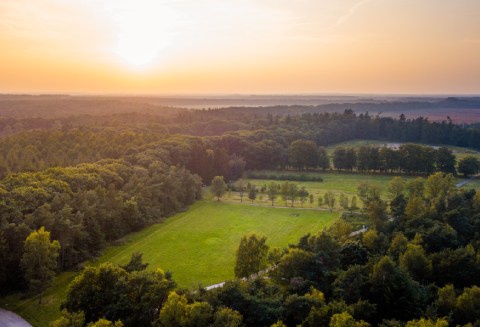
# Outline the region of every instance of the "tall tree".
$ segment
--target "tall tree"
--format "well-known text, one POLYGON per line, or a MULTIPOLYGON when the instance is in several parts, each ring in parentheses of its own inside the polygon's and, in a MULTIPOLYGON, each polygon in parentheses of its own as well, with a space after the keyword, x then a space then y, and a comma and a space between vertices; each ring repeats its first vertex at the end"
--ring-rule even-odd
POLYGON ((255 199, 256 199, 257 195, 257 190, 255 186, 256 185, 250 185, 249 189, 248 190, 248 197, 252 202, 252 204, 255 199))
POLYGON ((279 187, 277 183, 273 182, 272 182, 268 184, 267 191, 268 197, 272 204, 272 206, 274 206, 274 202, 277 196, 279 187))
POLYGON ((330 168, 330 162, 327 151, 326 151, 325 147, 319 147, 318 150, 318 167, 322 169, 323 170, 330 168))
POLYGON ((460 160, 458 167, 458 172, 463 174, 466 177, 477 174, 480 172, 480 162, 477 158, 472 156, 468 156, 460 160))
POLYGON ((253 274, 258 272, 266 267, 267 257, 269 248, 266 244, 266 237, 259 237, 255 234, 248 236, 243 236, 236 252, 236 259, 234 271, 236 278, 246 278, 253 274))
POLYGON ((327 191, 324 195, 324 202, 328 207, 330 211, 332 211, 335 205, 335 196, 333 192, 331 191, 327 191))
POLYGON ((294 167, 300 170, 307 168, 313 168, 317 167, 319 158, 318 151, 316 144, 312 141, 302 140, 297 140, 292 142, 288 148, 288 159, 290 164, 294 167))
POLYGON ((25 278, 29 285, 30 290, 36 293, 40 294, 39 303, 41 303, 43 293, 48 287, 53 279, 57 265, 57 259, 59 255, 60 245, 59 241, 50 241, 50 232, 46 231, 43 226, 37 231, 35 231, 30 234, 25 241, 24 248, 25 251, 21 260, 21 265, 25 273, 25 278))
POLYGON ((435 158, 437 170, 442 172, 447 173, 455 174, 456 172, 455 163, 456 165, 456 160, 455 156, 451 150, 445 147, 440 147, 436 152, 435 158))
POLYGON ((227 186, 224 180, 223 176, 215 176, 211 182, 210 191, 217 197, 217 201, 219 201, 221 197, 225 194, 227 187, 227 186))

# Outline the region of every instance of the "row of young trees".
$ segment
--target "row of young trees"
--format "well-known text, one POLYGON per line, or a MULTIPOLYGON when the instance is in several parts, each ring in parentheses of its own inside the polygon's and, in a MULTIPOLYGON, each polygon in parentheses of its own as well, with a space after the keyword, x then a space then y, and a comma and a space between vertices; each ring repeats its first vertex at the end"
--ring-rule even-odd
MULTIPOLYGON (((63 308, 69 309, 63 315, 83 314, 87 323, 103 316, 112 321, 121 320, 128 326, 136 326, 141 318, 145 326, 279 326, 429 326, 474 325, 479 323, 480 269, 480 193, 453 187, 453 176, 437 173, 426 179, 420 178, 407 182, 400 178, 393 179, 389 188, 389 202, 380 198, 378 189, 367 184, 359 186, 358 195, 365 204, 365 217, 369 222, 369 230, 350 238, 347 221, 339 220, 330 228, 314 235, 307 234, 287 249, 269 248, 266 237, 249 235, 242 238, 237 251, 234 272, 237 279, 226 283, 221 287, 206 291, 201 289, 194 292, 163 287, 159 289, 160 297, 144 296, 130 290, 128 284, 138 280, 139 271, 130 278, 124 268, 107 264, 97 267, 87 268, 73 284, 63 308), (251 276, 263 270, 270 278, 251 276), (97 305, 91 305, 90 298, 100 301, 97 305), (100 276, 104 277, 101 282, 96 283, 100 276)), ((146 295, 151 293, 146 286, 146 295)))
POLYGON ((300 187, 296 184, 288 181, 281 183, 272 182, 265 184, 259 188, 249 182, 245 184, 244 180, 239 180, 233 184, 227 185, 224 180, 223 176, 216 176, 212 181, 210 188, 211 193, 219 200, 226 193, 228 189, 238 192, 241 203, 246 194, 248 198, 253 203, 257 198, 258 193, 265 195, 273 207, 279 197, 284 201, 287 206, 289 201, 292 208, 297 200, 300 202, 302 207, 307 203, 312 207, 317 204, 320 207, 327 206, 331 211, 336 207, 338 197, 340 207, 346 210, 355 210, 359 208, 357 202, 357 198, 354 194, 350 201, 347 195, 342 193, 337 197, 333 191, 326 191, 323 195, 316 198, 312 193, 309 193, 305 187, 300 187))

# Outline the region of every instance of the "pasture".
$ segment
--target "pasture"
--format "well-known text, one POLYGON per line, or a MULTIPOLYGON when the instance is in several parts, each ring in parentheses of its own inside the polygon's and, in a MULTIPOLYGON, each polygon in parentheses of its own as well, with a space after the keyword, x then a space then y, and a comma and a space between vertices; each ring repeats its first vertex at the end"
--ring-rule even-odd
MULTIPOLYGON (((339 216, 337 212, 262 207, 247 205, 228 204, 221 202, 200 201, 184 212, 171 217, 160 223, 148 227, 139 232, 128 235, 120 245, 108 247, 93 265, 108 261, 125 265, 133 252, 142 252, 144 261, 149 263, 148 269, 161 268, 172 272, 173 278, 180 287, 192 288, 214 284, 234 277, 233 271, 235 258, 235 252, 242 236, 251 233, 267 236, 267 244, 271 247, 287 247, 289 243, 297 243, 300 237, 308 233, 315 233, 332 224, 339 216)), ((35 326, 48 326, 48 322, 59 316, 59 306, 65 297, 68 285, 77 274, 73 272, 67 272, 59 275, 54 281, 53 286, 46 292, 42 305, 37 304, 39 299, 27 297, 19 293, 2 298, 0 305, 19 314, 35 326)))

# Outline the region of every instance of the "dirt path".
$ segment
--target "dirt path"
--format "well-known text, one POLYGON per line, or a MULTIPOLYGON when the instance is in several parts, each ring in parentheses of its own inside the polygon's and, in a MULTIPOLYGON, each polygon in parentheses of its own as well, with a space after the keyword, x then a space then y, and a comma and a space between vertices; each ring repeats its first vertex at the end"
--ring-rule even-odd
POLYGON ((16 314, 10 311, 0 308, 0 327, 32 327, 31 325, 22 318, 16 314))
POLYGON ((465 185, 470 182, 478 176, 473 176, 471 177, 470 178, 463 181, 455 185, 457 187, 461 187, 465 185))
POLYGON ((214 200, 210 201, 211 200, 203 200, 206 202, 218 202, 228 204, 247 205, 257 207, 271 208, 282 209, 287 209, 308 210, 322 211, 335 212, 346 212, 345 210, 333 209, 331 210, 327 208, 311 207, 306 206, 304 207, 299 207, 283 206, 275 205, 273 206, 265 204, 253 203, 245 201, 241 202, 228 200, 227 199, 223 199, 219 201, 214 200))

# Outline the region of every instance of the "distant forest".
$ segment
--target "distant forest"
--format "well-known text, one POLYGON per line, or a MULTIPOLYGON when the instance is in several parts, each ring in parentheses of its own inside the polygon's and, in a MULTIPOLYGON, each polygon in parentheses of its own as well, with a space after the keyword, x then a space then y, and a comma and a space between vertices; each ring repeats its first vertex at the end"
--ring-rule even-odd
MULTIPOLYGON (((459 125, 449 119, 433 122, 424 117, 410 119, 399 113, 398 118, 384 117, 346 108, 339 112, 317 112, 315 107, 274 106, 266 108, 227 108, 215 110, 193 110, 165 108, 135 100, 76 99, 69 109, 81 107, 74 115, 63 107, 51 107, 58 98, 49 98, 32 113, 33 104, 22 113, 17 112, 22 105, 13 98, 0 101, 0 176, 0 260, 0 290, 26 289, 28 284, 22 273, 23 243, 30 234, 43 226, 60 245, 59 269, 71 269, 87 259, 97 256, 106 244, 180 211, 201 197, 201 186, 210 183, 214 176, 224 176, 227 181, 235 181, 247 170, 279 169, 329 169, 427 175, 438 172, 429 182, 432 189, 438 186, 441 191, 424 196, 400 191, 389 205, 396 220, 392 222, 387 213, 387 204, 373 191, 364 193, 368 217, 376 227, 362 242, 343 243, 333 235, 306 236, 288 251, 276 259, 278 285, 270 286, 258 280, 258 287, 238 281, 212 294, 199 294, 195 300, 210 301, 215 307, 230 306, 243 313, 250 310, 249 300, 262 304, 258 312, 247 316, 248 325, 273 323, 284 315, 291 326, 308 318, 312 327, 335 314, 349 311, 346 319, 360 318, 377 324, 382 319, 412 319, 428 311, 439 289, 452 293, 454 287, 465 287, 465 298, 479 289, 468 289, 478 278, 479 198, 474 191, 456 194, 447 173, 456 173, 456 161, 452 152, 443 146, 438 149, 411 143, 460 146, 480 150, 480 130, 477 125, 459 125), (337 147, 330 159, 324 147, 353 139, 366 139, 405 143, 398 150, 374 147, 348 148, 337 147), (382 294, 382 274, 388 274, 392 294, 382 294), (346 302, 333 301, 326 305, 324 295, 343 297, 346 302), (468 270, 465 276, 455 273, 459 265, 468 270), (416 259, 423 265, 420 269, 408 261, 416 259), (357 290, 348 290, 354 276, 357 290), (403 271, 397 265, 406 254, 403 271), (320 267, 318 260, 327 260, 328 265, 320 267), (284 304, 289 311, 281 313, 279 307, 284 304), (235 307, 235 295, 242 301, 235 307), (4 109, 9 100, 12 105, 9 110, 4 109), (288 278, 290 285, 283 285, 288 278)), ((458 324, 473 321, 462 316, 464 308, 448 302, 437 311, 449 313, 458 324)), ((445 105, 479 108, 477 99, 461 100, 452 98, 443 101, 445 105)), ((66 308, 78 309, 72 301, 66 308)))

